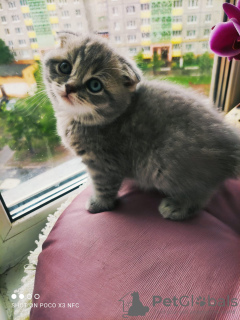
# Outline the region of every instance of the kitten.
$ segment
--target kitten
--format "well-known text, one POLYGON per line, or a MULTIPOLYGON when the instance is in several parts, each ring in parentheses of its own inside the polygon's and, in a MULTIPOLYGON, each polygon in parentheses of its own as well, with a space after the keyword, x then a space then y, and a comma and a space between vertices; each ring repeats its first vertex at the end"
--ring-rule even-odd
POLYGON ((154 81, 140 81, 141 73, 135 65, 119 54, 102 39, 90 36, 83 37, 63 31, 60 35, 61 47, 48 52, 44 59, 44 77, 47 90, 56 114, 58 132, 65 146, 75 151, 87 166, 92 179, 95 191, 88 204, 88 212, 95 213, 113 209, 119 188, 124 178, 135 178, 144 189, 159 189, 168 196, 160 202, 159 210, 163 217, 175 220, 182 220, 193 215, 204 206, 214 191, 225 179, 237 177, 240 167, 240 138, 235 131, 226 124, 219 113, 194 93, 173 84, 154 81))

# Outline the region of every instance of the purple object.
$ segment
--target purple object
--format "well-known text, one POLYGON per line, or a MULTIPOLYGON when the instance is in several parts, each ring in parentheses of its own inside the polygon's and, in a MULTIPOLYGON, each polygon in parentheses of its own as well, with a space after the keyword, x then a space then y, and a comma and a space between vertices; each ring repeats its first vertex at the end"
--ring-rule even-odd
POLYGON ((233 59, 240 60, 240 0, 238 0, 237 5, 235 6, 231 4, 227 3, 223 3, 223 8, 225 12, 230 20, 228 22, 220 23, 213 27, 211 33, 209 42, 211 50, 218 55, 224 57, 228 57, 229 61, 233 59))

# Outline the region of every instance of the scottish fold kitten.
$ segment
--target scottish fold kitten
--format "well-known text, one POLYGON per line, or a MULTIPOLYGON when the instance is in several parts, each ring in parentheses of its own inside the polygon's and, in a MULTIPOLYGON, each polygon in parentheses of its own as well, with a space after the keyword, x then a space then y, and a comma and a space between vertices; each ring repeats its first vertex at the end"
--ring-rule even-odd
POLYGON ((95 213, 113 209, 118 191, 124 178, 135 178, 144 189, 159 189, 168 196, 161 201, 159 210, 163 217, 178 220, 184 219, 193 215, 204 206, 214 191, 225 179, 236 177, 240 167, 240 137, 223 120, 221 115, 194 93, 175 85, 163 82, 151 81, 141 81, 141 73, 135 65, 113 49, 103 40, 94 36, 81 37, 72 33, 62 32, 60 36, 61 46, 47 53, 44 58, 44 77, 47 91, 54 108, 57 120, 57 129, 65 146, 75 151, 87 166, 92 179, 95 191, 88 204, 88 212, 95 213))

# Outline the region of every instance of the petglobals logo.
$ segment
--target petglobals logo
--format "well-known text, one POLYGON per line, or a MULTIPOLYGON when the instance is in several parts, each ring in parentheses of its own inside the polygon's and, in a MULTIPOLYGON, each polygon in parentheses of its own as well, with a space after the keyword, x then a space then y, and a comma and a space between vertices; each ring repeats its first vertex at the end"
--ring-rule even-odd
POLYGON ((183 307, 186 312, 193 312, 195 309, 201 311, 201 312, 205 312, 213 307, 237 307, 239 304, 237 298, 233 298, 228 295, 224 298, 217 298, 209 295, 205 296, 201 295, 197 296, 192 295, 190 296, 187 295, 167 297, 163 297, 160 295, 156 295, 152 296, 152 304, 146 305, 140 300, 139 292, 134 291, 126 294, 119 300, 122 304, 123 315, 122 316, 123 318, 127 318, 130 316, 145 316, 151 309, 160 308, 162 309, 166 307, 166 310, 169 310, 169 307, 173 307, 176 311, 183 307), (199 309, 195 308, 197 307, 202 307, 199 309))

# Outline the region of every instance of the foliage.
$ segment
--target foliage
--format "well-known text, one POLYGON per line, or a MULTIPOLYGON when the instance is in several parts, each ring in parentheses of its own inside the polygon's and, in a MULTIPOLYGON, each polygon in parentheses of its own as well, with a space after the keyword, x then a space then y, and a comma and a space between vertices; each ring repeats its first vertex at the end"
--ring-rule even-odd
POLYGON ((0 40, 0 64, 9 64, 13 62, 14 61, 14 57, 8 46, 7 47, 5 43, 1 38, 0 40))
POLYGON ((156 74, 156 72, 160 70, 160 69, 165 63, 166 62, 162 61, 160 55, 158 55, 155 51, 152 59, 153 73, 156 74))
POLYGON ((141 51, 139 51, 135 57, 134 55, 134 58, 138 67, 143 71, 145 71, 149 69, 149 64, 148 62, 144 60, 143 52, 141 51))
POLYGON ((213 58, 211 58, 210 54, 207 52, 204 53, 204 54, 198 57, 198 63, 200 71, 204 73, 205 72, 209 73, 210 72, 211 72, 213 64, 213 58))
POLYGON ((0 113, 0 127, 2 134, 0 138, 0 147, 8 144, 11 149, 19 152, 19 153, 36 157, 37 153, 40 157, 44 158, 46 154, 50 151, 52 147, 59 144, 59 138, 56 133, 56 122, 51 104, 43 89, 43 85, 40 68, 35 72, 35 77, 37 81, 37 89, 34 95, 17 101, 13 109, 9 109, 7 104, 5 103, 1 106, 0 113))
POLYGON ((186 67, 196 65, 197 61, 196 57, 195 56, 192 52, 188 52, 190 53, 185 53, 187 54, 183 55, 183 66, 186 67))

